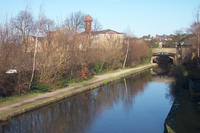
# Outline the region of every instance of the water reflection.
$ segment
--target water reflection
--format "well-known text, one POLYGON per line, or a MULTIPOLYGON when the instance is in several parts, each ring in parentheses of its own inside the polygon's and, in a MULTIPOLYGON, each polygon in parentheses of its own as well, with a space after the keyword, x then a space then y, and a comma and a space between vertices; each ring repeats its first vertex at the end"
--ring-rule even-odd
MULTIPOLYGON (((119 111, 122 107, 126 110, 122 113, 130 112, 134 112, 133 108, 136 101, 138 95, 142 95, 147 88, 146 86, 151 78, 149 71, 147 73, 133 77, 129 77, 129 78, 114 82, 98 88, 94 90, 72 97, 68 99, 37 110, 32 112, 27 113, 18 117, 17 117, 5 124, 1 124, 0 129, 1 133, 77 133, 100 132, 97 125, 98 119, 106 117, 105 112, 111 110, 119 111)), ((119 117, 111 113, 110 117, 119 117)), ((101 122, 102 125, 105 122, 101 122)))

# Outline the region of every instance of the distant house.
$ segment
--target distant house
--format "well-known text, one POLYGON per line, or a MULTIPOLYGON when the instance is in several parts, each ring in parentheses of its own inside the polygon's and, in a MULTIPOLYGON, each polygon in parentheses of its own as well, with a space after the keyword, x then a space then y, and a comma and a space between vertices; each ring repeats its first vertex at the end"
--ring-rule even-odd
POLYGON ((171 41, 174 36, 175 35, 156 35, 155 40, 160 42, 171 41))
POLYGON ((122 44, 124 40, 125 37, 123 33, 120 33, 116 31, 110 29, 106 29, 108 30, 96 31, 91 33, 91 39, 92 39, 94 44, 96 43, 100 44, 105 45, 113 43, 118 43, 122 44))
POLYGON ((148 36, 143 36, 141 39, 145 41, 152 41, 153 40, 153 36, 152 38, 149 34, 148 36))

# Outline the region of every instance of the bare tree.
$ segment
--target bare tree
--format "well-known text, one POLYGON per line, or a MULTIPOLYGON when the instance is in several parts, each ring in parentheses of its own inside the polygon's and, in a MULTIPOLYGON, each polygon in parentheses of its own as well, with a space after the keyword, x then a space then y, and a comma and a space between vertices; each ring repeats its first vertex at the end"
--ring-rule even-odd
MULTIPOLYGON (((125 38, 125 42, 127 45, 126 52, 123 64, 123 68, 125 68, 126 63, 128 55, 129 48, 130 42, 131 35, 132 37, 133 35, 130 27, 128 25, 126 33, 127 32, 126 34, 127 38, 126 40, 125 38)), ((132 52, 133 52, 133 51, 132 50, 132 52)))
POLYGON ((200 19, 199 21, 200 13, 200 8, 199 6, 195 14, 195 20, 191 26, 189 30, 189 32, 190 32, 196 36, 196 40, 198 41, 194 42, 196 44, 197 52, 197 56, 200 57, 200 19))
POLYGON ((55 30, 55 25, 54 21, 50 19, 43 15, 43 16, 40 17, 40 22, 41 28, 40 28, 43 32, 47 33, 46 32, 55 30))
POLYGON ((197 41, 198 51, 197 54, 198 52, 198 57, 200 57, 200 23, 199 19, 200 15, 200 7, 199 7, 196 14, 196 29, 197 33, 196 31, 197 37, 197 41))
POLYGON ((46 32, 47 32, 51 29, 53 25, 53 21, 49 19, 47 19, 41 12, 36 23, 36 34, 35 34, 36 36, 34 50, 33 64, 32 68, 31 81, 30 79, 29 90, 32 84, 33 79, 35 74, 36 64, 36 58, 38 46, 38 37, 42 37, 40 36, 44 37, 46 32))
POLYGON ((34 22, 32 14, 26 10, 23 11, 21 11, 16 17, 11 19, 11 24, 16 31, 16 32, 20 34, 22 43, 25 44, 25 53, 27 49, 26 39, 33 30, 34 28, 34 22))
POLYGON ((0 45, 3 44, 5 44, 7 41, 8 43, 9 37, 10 28, 9 25, 6 21, 4 24, 0 25, 0 45))
POLYGON ((130 37, 127 37, 126 41, 124 42, 128 45, 127 46, 126 52, 123 64, 123 68, 125 68, 126 63, 128 55, 129 47, 130 41, 130 37))
POLYGON ((65 22, 65 26, 68 31, 79 32, 83 30, 84 28, 84 24, 85 26, 84 21, 84 17, 85 15, 81 12, 80 11, 78 12, 73 13, 69 16, 71 17, 66 18, 65 22))
POLYGON ((102 30, 102 26, 98 20, 96 19, 94 19, 92 23, 92 31, 98 31, 102 30))

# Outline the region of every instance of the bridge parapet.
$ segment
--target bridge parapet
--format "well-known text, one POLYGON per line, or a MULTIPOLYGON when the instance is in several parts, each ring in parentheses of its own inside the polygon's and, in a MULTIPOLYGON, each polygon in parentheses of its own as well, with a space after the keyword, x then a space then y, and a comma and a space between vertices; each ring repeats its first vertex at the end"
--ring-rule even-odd
POLYGON ((153 55, 155 53, 171 53, 176 54, 177 50, 176 52, 176 48, 153 48, 152 51, 153 55))

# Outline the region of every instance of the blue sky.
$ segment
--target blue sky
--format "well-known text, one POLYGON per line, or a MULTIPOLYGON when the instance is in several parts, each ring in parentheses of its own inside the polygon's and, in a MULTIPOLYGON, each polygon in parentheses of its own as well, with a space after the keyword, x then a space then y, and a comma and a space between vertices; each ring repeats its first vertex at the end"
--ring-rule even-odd
POLYGON ((181 29, 185 29, 189 27, 194 19, 194 15, 195 11, 200 4, 200 0, 2 0, 0 6, 1 11, 0 14, 0 19, 3 20, 7 17, 15 16, 19 11, 24 9, 28 6, 33 14, 37 16, 41 6, 44 13, 45 11, 46 16, 58 22, 62 20, 72 12, 81 11, 84 13, 89 14, 94 18, 98 19, 102 25, 104 29, 112 29, 121 32, 126 32, 130 31, 136 36, 140 36, 149 34, 153 35, 158 34, 169 34, 173 33, 177 30, 181 29))

